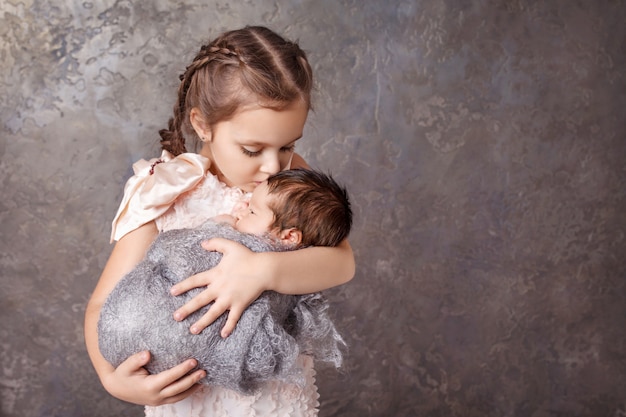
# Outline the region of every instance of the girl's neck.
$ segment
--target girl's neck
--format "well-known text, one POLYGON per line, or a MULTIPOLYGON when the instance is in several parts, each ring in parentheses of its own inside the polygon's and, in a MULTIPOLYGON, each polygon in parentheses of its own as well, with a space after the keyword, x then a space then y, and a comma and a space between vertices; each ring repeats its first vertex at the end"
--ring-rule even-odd
POLYGON ((210 172, 214 175, 218 176, 218 172, 215 172, 216 170, 215 164, 213 162, 213 157, 210 146, 207 145, 209 144, 203 143, 201 148, 198 152, 198 154, 208 159, 209 161, 209 172, 210 172))

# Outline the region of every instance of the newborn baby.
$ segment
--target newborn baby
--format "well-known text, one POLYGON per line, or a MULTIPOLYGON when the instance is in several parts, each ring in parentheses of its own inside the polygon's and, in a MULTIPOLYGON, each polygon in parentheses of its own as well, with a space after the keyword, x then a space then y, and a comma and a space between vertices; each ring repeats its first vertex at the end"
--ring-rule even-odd
POLYGON ((130 355, 143 350, 151 351, 151 362, 145 367, 153 374, 170 368, 189 358, 198 360, 198 367, 207 371, 207 376, 199 382, 209 385, 220 385, 246 394, 254 392, 264 382, 271 379, 299 380, 294 362, 300 353, 312 354, 317 360, 340 366, 342 358, 340 348, 344 343, 327 314, 327 301, 318 293, 300 296, 286 295, 267 290, 245 310, 232 334, 224 340, 219 334, 226 320, 225 314, 198 335, 189 333, 189 326, 203 316, 210 305, 201 309, 180 322, 174 320, 171 314, 204 289, 198 288, 176 297, 170 295, 169 290, 176 283, 190 276, 216 266, 222 257, 221 253, 205 251, 200 245, 202 241, 215 237, 221 237, 236 241, 257 252, 295 249, 306 246, 335 246, 348 236, 353 219, 346 191, 327 175, 308 170, 290 170, 277 173, 255 189, 249 202, 240 207, 235 216, 220 216, 196 229, 179 229, 161 233, 149 249, 146 258, 118 283, 102 307, 98 327, 100 352, 115 368, 130 355))

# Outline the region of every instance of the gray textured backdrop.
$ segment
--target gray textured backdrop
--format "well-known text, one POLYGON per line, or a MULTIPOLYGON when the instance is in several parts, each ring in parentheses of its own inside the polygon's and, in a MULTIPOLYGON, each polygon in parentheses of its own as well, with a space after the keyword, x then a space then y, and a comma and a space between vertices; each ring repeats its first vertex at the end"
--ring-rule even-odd
POLYGON ((157 130, 166 124, 174 98, 177 76, 203 40, 225 29, 261 23, 298 40, 309 53, 317 78, 316 108, 298 149, 312 165, 332 172, 351 189, 357 219, 351 240, 358 262, 357 276, 349 285, 329 291, 335 316, 351 347, 345 373, 321 372, 322 416, 626 416, 626 215, 626 46, 625 1, 313 1, 74 1, 1 0, 0 5, 0 277, 0 416, 140 416, 142 409, 114 400, 102 390, 85 352, 82 325, 85 304, 111 249, 108 243, 109 226, 133 160, 157 155, 157 130))

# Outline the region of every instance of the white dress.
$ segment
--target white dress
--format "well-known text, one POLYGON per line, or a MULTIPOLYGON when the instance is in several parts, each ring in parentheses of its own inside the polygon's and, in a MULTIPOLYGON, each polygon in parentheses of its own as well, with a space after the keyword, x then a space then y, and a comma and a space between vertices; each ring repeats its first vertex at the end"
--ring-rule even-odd
MULTIPOLYGON (((217 178, 208 172, 209 160, 197 154, 184 154, 174 157, 164 150, 161 158, 148 161, 139 161, 134 165, 135 175, 127 181, 122 203, 113 223, 112 239, 116 240, 133 229, 154 219, 159 231, 198 226, 210 218, 219 214, 230 213, 235 205, 246 196, 243 192, 219 182, 217 178)), ((290 383, 278 381, 267 382, 257 394, 248 396, 217 386, 205 386, 186 399, 174 404, 155 407, 145 406, 147 417, 197 417, 230 416, 235 417, 274 416, 317 417, 319 404, 312 357, 301 354, 297 362, 302 372, 304 384, 290 383)))

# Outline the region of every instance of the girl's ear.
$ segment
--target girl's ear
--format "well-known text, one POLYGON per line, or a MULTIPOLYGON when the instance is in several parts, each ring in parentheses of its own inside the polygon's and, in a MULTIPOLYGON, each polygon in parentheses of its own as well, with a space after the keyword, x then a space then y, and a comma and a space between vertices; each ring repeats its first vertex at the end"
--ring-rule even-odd
POLYGON ((196 133, 203 143, 211 140, 211 131, 209 127, 206 123, 200 111, 197 107, 193 107, 190 112, 190 121, 196 133))
POLYGON ((279 238, 282 243, 292 246, 298 246, 302 241, 302 232, 296 228, 283 229, 285 230, 280 231, 279 238))

